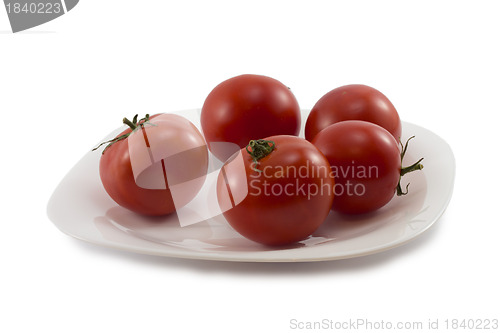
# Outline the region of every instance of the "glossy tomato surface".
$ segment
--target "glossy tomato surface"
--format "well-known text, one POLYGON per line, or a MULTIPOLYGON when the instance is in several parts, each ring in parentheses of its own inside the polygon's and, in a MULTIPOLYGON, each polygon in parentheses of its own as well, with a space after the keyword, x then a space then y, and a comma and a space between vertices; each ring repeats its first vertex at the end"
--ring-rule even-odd
POLYGON ((99 170, 102 183, 106 191, 117 204, 139 214, 156 216, 169 214, 188 203, 198 193, 204 182, 208 167, 208 150, 202 135, 194 125, 182 116, 170 114, 159 114, 151 117, 150 121, 138 126, 136 130, 127 129, 118 136, 131 132, 127 138, 114 143, 103 152, 100 161, 99 170))
POLYGON ((401 166, 401 158, 398 144, 392 135, 382 127, 365 121, 345 121, 331 125, 317 134, 313 141, 314 145, 326 156, 331 166, 332 173, 335 179, 335 185, 334 190, 335 198, 332 209, 343 213, 353 214, 368 213, 384 206, 394 197, 400 176, 401 166))
POLYGON ((246 74, 234 77, 219 84, 210 92, 203 105, 201 115, 201 126, 210 150, 219 160, 224 161, 237 151, 247 145, 250 140, 275 135, 298 135, 300 127, 300 111, 298 103, 290 89, 279 81, 266 76, 246 74))
POLYGON ((234 229, 245 237, 259 243, 272 246, 290 244, 305 239, 321 225, 329 213, 333 199, 333 187, 334 181, 330 174, 330 166, 324 155, 308 141, 294 136, 273 136, 266 139, 274 143, 275 149, 256 163, 245 149, 240 150, 225 163, 218 176, 217 187, 218 202, 225 218, 234 229))
POLYGON ((374 123, 384 128, 391 133, 398 142, 401 136, 402 127, 399 115, 391 101, 383 94, 379 91, 371 87, 364 85, 347 85, 332 90, 319 99, 311 111, 306 122, 305 131, 305 136, 307 140, 312 141, 319 132, 332 124, 347 120, 361 120, 374 123))

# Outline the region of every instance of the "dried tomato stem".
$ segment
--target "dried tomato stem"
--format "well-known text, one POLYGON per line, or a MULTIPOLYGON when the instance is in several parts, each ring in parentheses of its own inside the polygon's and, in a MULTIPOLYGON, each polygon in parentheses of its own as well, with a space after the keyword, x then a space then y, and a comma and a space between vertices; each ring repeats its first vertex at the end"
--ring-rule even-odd
POLYGON ((127 117, 123 118, 123 123, 127 125, 133 130, 135 130, 136 129, 138 125, 136 121, 136 120, 137 114, 134 118, 134 121, 130 121, 127 117))
MULTIPOLYGON (((404 193, 401 187, 401 178, 406 174, 414 171, 421 170, 423 169, 423 165, 420 162, 425 158, 422 158, 418 160, 418 161, 411 165, 407 167, 401 167, 400 176, 399 181, 397 187, 397 195, 400 196, 405 195, 408 193, 408 189, 409 183, 407 184, 404 193)), ((400 141, 401 149, 402 149, 401 154, 401 164, 403 161, 403 159, 407 151, 409 141, 415 137, 411 136, 406 142, 404 146, 400 141)))
POLYGON ((401 177, 405 175, 407 173, 412 172, 414 171, 423 169, 423 165, 419 163, 424 159, 422 158, 410 166, 402 168, 401 171, 401 177))
POLYGON ((102 154, 112 145, 117 142, 122 140, 125 139, 141 125, 147 122, 149 122, 149 114, 146 114, 146 116, 138 121, 138 115, 136 114, 131 122, 127 117, 123 118, 122 122, 127 125, 131 128, 132 132, 126 133, 122 135, 118 136, 113 139, 101 143, 96 147, 91 150, 94 151, 101 147, 102 145, 107 144, 108 144, 103 151, 102 154))

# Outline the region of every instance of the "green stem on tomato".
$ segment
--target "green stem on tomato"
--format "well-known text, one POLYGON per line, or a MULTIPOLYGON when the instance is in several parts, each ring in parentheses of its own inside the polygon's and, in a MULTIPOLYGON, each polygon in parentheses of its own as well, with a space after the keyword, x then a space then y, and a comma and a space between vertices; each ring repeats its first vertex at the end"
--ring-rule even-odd
MULTIPOLYGON (((423 169, 423 165, 420 162, 425 158, 420 158, 418 161, 411 165, 407 167, 401 167, 400 176, 398 184, 396 189, 397 191, 397 195, 399 196, 406 195, 408 192, 409 182, 406 186, 405 191, 402 190, 401 185, 401 178, 406 174, 414 171, 421 170, 423 169)), ((402 164, 404 156, 405 156, 408 146, 409 141, 415 137, 413 136, 406 141, 405 145, 403 145, 400 140, 401 150, 402 148, 401 155, 401 164, 402 164)))
POLYGON ((143 118, 139 120, 138 119, 138 115, 136 114, 131 122, 127 117, 123 118, 122 122, 128 126, 129 126, 132 131, 116 137, 115 138, 101 143, 96 147, 91 150, 94 151, 101 147, 102 145, 107 144, 105 148, 102 152, 102 154, 112 145, 117 142, 125 139, 141 125, 146 124, 144 123, 149 122, 149 114, 148 114, 143 118))
MULTIPOLYGON (((136 121, 131 121, 127 118, 125 118, 127 117, 123 118, 123 123, 127 125, 133 130, 134 130, 137 128, 137 124, 136 121)), ((134 119, 136 118, 135 116, 134 119)))
MULTIPOLYGON (((275 143, 272 141, 261 139, 257 140, 250 140, 250 141, 246 148, 247 153, 251 156, 253 160, 255 165, 259 164, 259 160, 268 155, 275 149, 275 143)), ((253 170, 259 172, 263 171, 254 167, 253 170)))

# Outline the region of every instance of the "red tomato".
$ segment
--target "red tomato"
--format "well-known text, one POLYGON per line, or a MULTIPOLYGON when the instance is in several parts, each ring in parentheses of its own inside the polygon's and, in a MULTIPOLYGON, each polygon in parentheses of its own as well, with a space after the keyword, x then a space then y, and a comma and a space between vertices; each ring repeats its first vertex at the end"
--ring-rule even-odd
POLYGON ((137 115, 132 122, 125 118, 124 122, 131 127, 109 142, 101 157, 99 168, 102 183, 106 191, 117 204, 137 213, 154 216, 168 214, 183 206, 193 199, 203 185, 208 167, 208 150, 201 134, 195 126, 182 116, 170 114, 160 114, 137 121, 137 115))
POLYGON ((224 161, 237 151, 247 145, 250 140, 257 138, 262 138, 274 135, 298 135, 300 127, 300 111, 298 103, 290 89, 275 79, 259 75, 241 75, 227 80, 216 86, 207 97, 202 108, 201 117, 201 126, 210 150, 219 160, 224 161))
POLYGON ((311 111, 306 122, 305 131, 305 136, 307 140, 312 141, 319 132, 330 125, 339 122, 347 120, 361 120, 374 123, 384 128, 392 134, 395 139, 399 142, 402 128, 399 116, 394 106, 385 95, 375 89, 365 85, 347 85, 335 89, 329 92, 319 99, 311 111))
POLYGON ((342 213, 355 214, 371 212, 386 205, 394 196, 398 188, 398 196, 403 194, 399 184, 400 177, 406 173, 423 168, 419 161, 411 166, 402 169, 401 162, 407 146, 400 152, 398 144, 390 133, 380 126, 368 122, 352 120, 337 123, 329 126, 315 136, 313 143, 327 158, 331 166, 332 173, 335 179, 334 189, 335 199, 331 208, 342 213))
POLYGON ((332 204, 334 181, 330 174, 330 167, 324 155, 308 141, 296 136, 271 136, 264 140, 251 141, 248 147, 241 150, 226 161, 218 176, 217 187, 218 202, 225 218, 234 229, 246 238, 262 244, 275 246, 293 243, 305 239, 319 227, 328 215, 332 204))

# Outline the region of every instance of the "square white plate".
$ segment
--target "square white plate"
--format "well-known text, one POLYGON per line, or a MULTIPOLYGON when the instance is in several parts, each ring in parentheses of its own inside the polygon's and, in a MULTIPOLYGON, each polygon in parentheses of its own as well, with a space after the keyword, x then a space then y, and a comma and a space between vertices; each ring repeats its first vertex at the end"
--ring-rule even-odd
MULTIPOLYGON (((360 216, 345 216, 332 212, 322 226, 307 239, 291 246, 277 248, 267 247, 245 239, 233 230, 221 215, 182 228, 175 213, 165 217, 151 218, 138 215, 119 206, 110 199, 100 181, 98 169, 101 152, 88 152, 69 172, 57 187, 49 201, 47 211, 49 218, 62 232, 79 239, 93 243, 118 249, 152 255, 210 260, 268 262, 289 262, 335 260, 372 254, 399 246, 420 235, 431 227, 442 215, 451 199, 455 174, 455 161, 451 148, 443 139, 426 129, 403 121, 403 143, 409 137, 414 135, 405 158, 405 166, 424 156, 424 170, 406 175, 402 184, 411 183, 408 195, 394 198, 388 205, 373 213, 360 216)), ((175 112, 185 117, 199 127, 199 109, 175 112)), ((103 141, 114 138, 124 128, 119 128, 108 135, 103 141)), ((303 111, 303 123, 307 116, 308 111, 303 111)))

